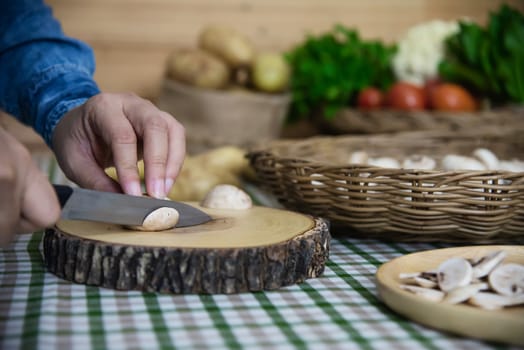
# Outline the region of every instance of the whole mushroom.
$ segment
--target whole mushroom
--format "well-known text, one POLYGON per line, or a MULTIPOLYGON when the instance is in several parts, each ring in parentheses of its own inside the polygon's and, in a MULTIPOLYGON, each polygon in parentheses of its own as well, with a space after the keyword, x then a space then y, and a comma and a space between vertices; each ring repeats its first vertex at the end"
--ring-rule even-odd
POLYGON ((222 184, 214 187, 207 193, 201 203, 201 207, 220 209, 227 209, 244 210, 252 207, 252 201, 250 196, 245 192, 236 186, 227 184, 222 184))

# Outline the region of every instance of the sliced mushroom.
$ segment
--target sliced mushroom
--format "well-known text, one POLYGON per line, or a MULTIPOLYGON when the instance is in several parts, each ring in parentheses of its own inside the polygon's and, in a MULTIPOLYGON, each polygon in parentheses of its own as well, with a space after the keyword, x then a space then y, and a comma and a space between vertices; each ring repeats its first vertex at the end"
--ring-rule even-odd
POLYGON ((507 296, 514 296, 520 294, 524 294, 524 265, 513 263, 509 263, 497 267, 489 274, 488 279, 491 288, 500 294, 507 296))
POLYGON ((437 281, 436 274, 431 274, 427 272, 419 272, 417 273, 402 273, 398 276, 402 282, 409 284, 415 284, 425 288, 434 288, 438 285, 437 281))
POLYGON ((504 260, 507 255, 507 253, 501 250, 487 255, 474 262, 471 263, 473 267, 473 278, 481 278, 486 276, 498 265, 504 260))
POLYGON ((437 271, 438 283, 439 286, 442 291, 447 292, 452 290, 456 288, 468 285, 471 281, 473 276, 471 264, 465 259, 456 257, 457 258, 451 258, 447 260, 440 264, 437 271))
POLYGON ((436 302, 439 302, 444 299, 445 293, 441 291, 436 289, 426 288, 418 286, 402 284, 400 287, 402 289, 411 292, 424 298, 428 300, 436 302))
POLYGON ((486 283, 474 283, 476 284, 471 284, 464 286, 456 288, 447 293, 443 300, 443 301, 448 303, 455 304, 461 303, 467 300, 473 296, 481 290, 489 289, 489 285, 486 283))
POLYGON ((169 229, 175 227, 178 222, 179 218, 179 213, 176 209, 168 207, 162 207, 155 210, 148 214, 144 220, 142 225, 136 226, 131 225, 125 227, 133 230, 146 231, 161 231, 169 229))
POLYGON ((503 295, 490 292, 478 292, 468 300, 470 304, 481 307, 485 309, 491 309, 489 310, 504 308, 502 307, 514 306, 524 304, 524 294, 520 295, 512 296, 503 295))
POLYGON ((252 207, 252 200, 248 194, 236 186, 227 184, 222 184, 214 187, 209 191, 201 202, 201 206, 208 208, 223 209, 227 209, 244 210, 252 207))

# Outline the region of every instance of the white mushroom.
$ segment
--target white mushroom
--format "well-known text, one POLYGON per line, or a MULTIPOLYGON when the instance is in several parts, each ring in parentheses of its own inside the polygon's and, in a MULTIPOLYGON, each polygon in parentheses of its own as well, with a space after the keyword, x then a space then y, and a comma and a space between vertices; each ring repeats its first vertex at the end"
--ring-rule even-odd
POLYGON ((442 166, 444 170, 486 170, 485 165, 479 161, 473 158, 459 155, 450 154, 445 156, 442 160, 442 166))
POLYGON ((489 285, 486 283, 474 283, 476 284, 471 284, 464 286, 456 288, 447 293, 443 300, 443 301, 448 303, 455 304, 461 303, 467 300, 476 294, 481 290, 485 290, 489 288, 489 285))
POLYGON ((177 210, 173 208, 167 207, 162 207, 152 211, 152 212, 147 215, 143 222, 141 226, 127 226, 125 227, 133 230, 146 231, 161 231, 169 229, 175 227, 178 222, 179 218, 179 214, 177 210))
POLYGON ((440 264, 437 270, 438 284, 440 289, 445 292, 448 292, 458 287, 466 286, 471 282, 473 274, 471 265, 466 259, 457 257, 455 258, 451 258, 447 260, 440 264))
POLYGON ((514 306, 524 304, 524 294, 519 295, 515 296, 510 296, 502 295, 490 292, 478 292, 468 300, 468 303, 477 306, 487 309, 493 310, 494 309, 498 309, 509 306, 514 306))
POLYGON ((473 151, 473 156, 484 164, 487 169, 491 170, 498 169, 498 165, 499 161, 496 155, 488 149, 484 148, 477 148, 477 149, 473 151))
POLYGON ((368 154, 364 151, 355 151, 350 154, 349 161, 350 164, 367 164, 368 158, 368 154))
POLYGON ((386 168, 400 168, 400 164, 396 159, 389 157, 380 157, 378 158, 369 158, 368 160, 368 164, 372 166, 374 166, 386 168))
POLYGON ((507 254, 506 252, 501 250, 487 255, 474 262, 471 263, 473 267, 473 278, 481 278, 486 276, 498 265, 504 260, 507 254))
POLYGON ((402 289, 410 292, 420 296, 428 300, 436 302, 439 302, 444 299, 445 293, 439 290, 435 289, 421 287, 419 286, 401 284, 400 287, 402 289))
POLYGON ((206 208, 227 209, 244 210, 252 207, 252 200, 248 194, 236 186, 227 184, 222 184, 214 187, 209 191, 201 202, 201 206, 206 208))
POLYGON ((422 155, 413 155, 404 159, 402 166, 405 169, 411 169, 430 170, 435 169, 436 165, 436 161, 432 158, 428 156, 422 155))
POLYGON ((516 160, 501 160, 499 163, 499 170, 502 170, 516 172, 524 172, 524 161, 516 160))
POLYGON ((489 274, 488 279, 491 288, 500 294, 508 296, 512 296, 520 294, 524 294, 524 265, 513 263, 509 263, 497 267, 489 274))

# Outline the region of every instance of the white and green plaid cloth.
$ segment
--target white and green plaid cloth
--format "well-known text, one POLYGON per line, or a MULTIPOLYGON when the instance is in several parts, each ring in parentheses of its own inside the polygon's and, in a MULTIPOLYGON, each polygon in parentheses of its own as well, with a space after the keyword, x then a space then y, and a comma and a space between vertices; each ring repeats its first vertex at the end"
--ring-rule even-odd
POLYGON ((20 235, 10 247, 0 251, 0 349, 266 349, 503 349, 508 347, 456 336, 430 329, 405 319, 389 309, 378 299, 374 278, 377 268, 383 263, 406 253, 443 247, 437 244, 385 243, 380 241, 338 237, 333 238, 329 259, 323 276, 300 284, 269 292, 245 293, 233 295, 168 295, 131 291, 127 292, 74 284, 60 279, 45 271, 42 261, 40 245, 43 232, 37 232, 32 234, 20 235))

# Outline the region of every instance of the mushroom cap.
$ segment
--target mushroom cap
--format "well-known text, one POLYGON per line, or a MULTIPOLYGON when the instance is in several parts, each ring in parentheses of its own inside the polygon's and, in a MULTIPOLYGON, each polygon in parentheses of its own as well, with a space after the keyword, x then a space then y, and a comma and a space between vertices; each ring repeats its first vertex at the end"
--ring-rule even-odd
POLYGON ((201 203, 201 207, 220 209, 227 209, 244 210, 252 207, 252 201, 250 196, 245 192, 236 186, 227 184, 222 184, 214 187, 207 193, 201 203))
POLYGON ((491 151, 489 149, 483 148, 478 148, 473 152, 473 156, 479 160, 485 165, 487 169, 493 170, 498 168, 498 165, 499 161, 495 154, 491 151))

